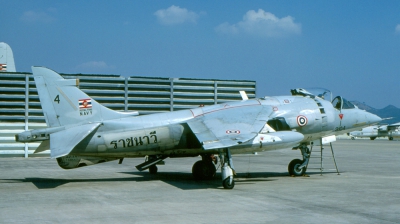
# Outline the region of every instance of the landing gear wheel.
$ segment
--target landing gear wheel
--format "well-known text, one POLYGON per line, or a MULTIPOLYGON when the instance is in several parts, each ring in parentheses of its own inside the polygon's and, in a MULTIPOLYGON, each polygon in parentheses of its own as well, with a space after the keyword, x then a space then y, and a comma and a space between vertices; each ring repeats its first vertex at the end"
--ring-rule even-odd
POLYGON ((233 178, 231 183, 230 180, 230 178, 226 178, 223 182, 222 184, 223 184, 224 189, 233 189, 235 185, 235 182, 233 178))
POLYGON ((393 139, 393 137, 389 137, 389 140, 392 141, 393 139))
POLYGON ((303 161, 299 159, 295 159, 291 161, 288 166, 288 171, 291 176, 300 176, 304 175, 304 174, 306 170, 304 166, 302 169, 298 169, 303 163, 303 161))
POLYGON ((206 161, 200 160, 195 163, 192 168, 192 173, 195 179, 198 180, 208 180, 212 179, 215 175, 216 171, 215 165, 210 161, 206 161))
POLYGON ((156 165, 153 165, 149 167, 149 173, 152 174, 157 174, 158 169, 156 165))
POLYGON ((375 137, 370 137, 370 140, 375 140, 377 138, 375 137))

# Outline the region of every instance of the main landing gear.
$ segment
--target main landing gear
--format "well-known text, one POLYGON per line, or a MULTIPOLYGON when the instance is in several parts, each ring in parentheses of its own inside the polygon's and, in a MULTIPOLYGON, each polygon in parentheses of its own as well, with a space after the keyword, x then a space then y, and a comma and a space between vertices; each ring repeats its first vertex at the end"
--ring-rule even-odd
POLYGON ((213 156, 215 155, 208 154, 204 154, 206 155, 202 155, 202 160, 197 161, 193 166, 192 169, 192 173, 195 179, 198 180, 209 180, 213 178, 215 176, 216 172, 216 168, 214 164, 218 162, 216 157, 213 156))
MULTIPOLYGON (((193 165, 192 170, 193 177, 197 180, 207 180, 212 179, 216 173, 216 169, 215 165, 219 162, 218 161, 216 156, 208 154, 204 154, 206 155, 202 155, 202 160, 198 161, 193 165)), ((225 149, 220 151, 219 156, 221 164, 221 168, 222 184, 225 189, 233 189, 235 184, 233 177, 235 173, 233 165, 232 157, 229 149, 225 149)))
POLYGON ((309 160, 310 156, 310 150, 307 146, 306 144, 302 144, 298 147, 301 151, 303 158, 303 160, 297 159, 295 159, 290 162, 288 166, 288 171, 291 176, 302 176, 305 174, 309 160))

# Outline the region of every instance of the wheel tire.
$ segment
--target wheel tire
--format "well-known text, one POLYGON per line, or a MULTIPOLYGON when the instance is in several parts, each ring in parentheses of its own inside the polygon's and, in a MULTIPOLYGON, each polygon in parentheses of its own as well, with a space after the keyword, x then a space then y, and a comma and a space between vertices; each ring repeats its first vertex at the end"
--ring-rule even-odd
POLYGON ((351 140, 355 140, 355 138, 353 137, 351 137, 351 140))
POLYGON ((158 168, 156 165, 153 165, 149 167, 149 173, 152 174, 157 174, 158 168))
POLYGON ((375 140, 377 138, 375 137, 370 137, 370 140, 375 140))
POLYGON ((222 184, 223 184, 224 189, 233 189, 235 185, 235 183, 234 179, 232 179, 232 183, 230 183, 230 178, 225 178, 227 179, 223 180, 222 184))
POLYGON ((195 163, 192 168, 192 173, 195 179, 198 180, 208 180, 212 179, 215 175, 216 173, 216 169, 214 164, 210 161, 211 162, 205 162, 207 161, 200 160, 195 163))
POLYGON ((298 167, 302 165, 303 161, 299 159, 295 159, 291 161, 288 166, 288 171, 291 176, 303 176, 306 171, 305 167, 304 166, 301 170, 297 169, 298 167))
POLYGON ((389 140, 392 141, 393 139, 393 137, 389 137, 389 140))

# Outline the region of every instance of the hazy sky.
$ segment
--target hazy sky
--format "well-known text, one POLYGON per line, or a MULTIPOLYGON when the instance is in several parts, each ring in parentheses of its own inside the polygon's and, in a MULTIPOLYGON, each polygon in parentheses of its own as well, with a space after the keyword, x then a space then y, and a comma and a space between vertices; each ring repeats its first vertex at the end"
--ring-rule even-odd
POLYGON ((336 95, 341 95, 350 100, 357 100, 379 109, 391 104, 400 108, 400 1, 306 1, 159 1, 72 1, 36 1, 0 0, 0 42, 7 42, 13 50, 17 71, 30 73, 30 66, 37 65, 48 67, 60 73, 84 73, 115 74, 127 76, 143 75, 147 76, 222 79, 244 79, 257 81, 257 96, 272 95, 289 95, 290 88, 323 87, 329 89, 336 95))

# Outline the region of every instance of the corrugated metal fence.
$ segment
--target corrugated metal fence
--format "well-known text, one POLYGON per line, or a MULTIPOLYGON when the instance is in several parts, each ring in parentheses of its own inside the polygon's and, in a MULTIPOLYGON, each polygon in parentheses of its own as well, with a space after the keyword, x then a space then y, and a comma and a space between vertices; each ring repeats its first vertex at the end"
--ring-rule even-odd
MULTIPOLYGON (((123 77, 116 75, 83 75, 61 74, 65 78, 74 78, 80 80, 79 88, 100 103, 109 108, 119 111, 139 111, 140 115, 161 112, 173 111, 197 107, 200 105, 210 105, 230 101, 241 100, 239 90, 245 90, 250 98, 255 98, 256 90, 256 82, 245 80, 213 80, 201 79, 167 78, 139 77, 135 76, 129 77, 123 77)), ((25 130, 37 129, 46 127, 39 99, 33 77, 30 73, 0 73, 0 156, 24 157, 33 156, 48 155, 48 153, 34 154, 33 153, 40 143, 17 143, 14 138, 15 134, 19 133, 25 130)))

